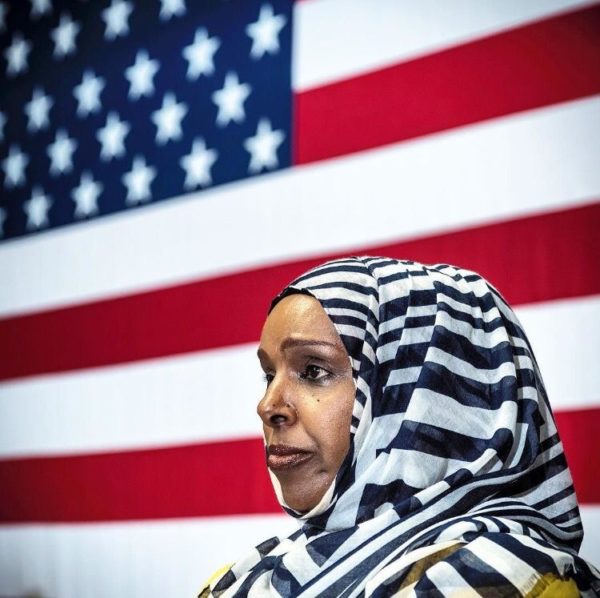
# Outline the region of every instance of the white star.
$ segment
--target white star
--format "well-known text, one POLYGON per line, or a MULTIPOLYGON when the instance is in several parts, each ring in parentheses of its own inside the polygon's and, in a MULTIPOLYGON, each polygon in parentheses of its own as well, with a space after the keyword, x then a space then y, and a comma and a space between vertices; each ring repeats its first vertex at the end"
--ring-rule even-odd
POLYGON ((48 225, 48 212, 52 204, 52 200, 47 196, 45 194, 41 188, 36 186, 32 191, 32 195, 30 199, 24 202, 23 206, 27 216, 27 221, 26 226, 28 230, 37 229, 48 225))
POLYGON ((28 67, 27 62, 28 55, 31 50, 31 43, 23 38, 20 33, 16 33, 13 38, 10 46, 5 50, 4 55, 7 61, 7 67, 6 72, 8 76, 13 76, 26 71, 28 67))
POLYGON ((55 58, 62 58, 76 51, 75 38, 80 30, 80 25, 71 19, 70 15, 64 13, 60 18, 60 24, 51 32, 51 36, 55 44, 54 52, 53 54, 55 58))
POLYGON ((89 170, 82 173, 79 186, 74 189, 71 194, 76 204, 75 211, 75 217, 80 218, 96 214, 98 210, 97 200, 103 189, 102 183, 94 181, 89 170))
POLYGON ((4 234, 4 224, 6 220, 7 217, 6 210, 1 207, 0 208, 0 236, 1 238, 4 234))
POLYGON ((32 99, 25 105, 24 110, 28 117, 28 122, 27 129, 31 132, 35 132, 46 128, 50 125, 49 116, 49 112, 52 107, 54 102, 50 97, 46 95, 42 89, 36 87, 33 92, 32 99))
POLYGON ((151 199, 151 194, 150 187, 152 182, 156 176, 156 169, 146 164, 145 159, 141 156, 136 156, 133 161, 132 169, 122 177, 122 181, 127 188, 126 204, 131 205, 147 201, 151 199))
POLYGON ((64 129, 59 129, 56 134, 54 142, 48 146, 47 152, 51 162, 49 171, 51 175, 56 176, 60 174, 67 173, 71 171, 73 167, 72 158, 73 154, 77 147, 77 143, 73 139, 68 137, 64 129))
POLYGON ((4 3, 0 3, 0 32, 3 32, 6 28, 6 21, 7 7, 4 3))
POLYGON ((140 50, 137 53, 134 65, 128 67, 125 71, 125 77, 130 81, 129 98, 133 100, 139 99, 142 96, 151 96, 154 92, 153 78, 159 69, 159 62, 153 59, 151 60, 145 50, 140 50))
POLYGON ((277 150, 279 146, 283 141, 285 136, 282 130, 273 130, 269 120, 265 118, 261 118, 258 124, 255 136, 249 138, 244 141, 244 147, 251 155, 248 171, 250 173, 257 173, 263 169, 272 169, 278 166, 277 150))
POLYGON ((194 42, 183 49, 184 58, 188 61, 187 79, 191 80, 195 80, 201 75, 210 75, 214 73, 214 66, 213 57, 220 45, 220 40, 216 37, 209 38, 206 28, 200 28, 196 30, 194 42))
POLYGON ((182 135, 181 122, 188 111, 187 107, 183 102, 178 104, 173 93, 167 93, 163 99, 162 107, 158 110, 152 113, 152 120, 157 127, 156 143, 164 145, 167 141, 180 139, 182 135))
POLYGON ((252 47, 249 55, 254 59, 260 59, 265 53, 274 54, 279 53, 279 33, 286 23, 286 19, 284 15, 274 15, 273 8, 270 4, 262 4, 260 11, 259 16, 257 21, 250 24, 246 27, 246 32, 252 39, 252 47))
POLYGON ((106 161, 116 157, 122 157, 125 153, 125 149, 124 140, 130 129, 130 125, 126 122, 120 120, 117 112, 110 112, 107 117, 105 126, 97 132, 97 138, 102 146, 100 156, 102 160, 106 161))
POLYGON ((87 69, 83 74, 81 83, 74 88, 73 94, 78 102, 77 115, 84 117, 94 112, 98 112, 101 108, 100 95, 105 86, 105 82, 103 78, 95 76, 93 72, 87 69))
POLYGON ((23 185, 25 182, 25 170, 29 162, 29 158, 23 153, 18 145, 11 145, 8 156, 3 161, 3 169, 5 173, 5 179, 4 184, 5 188, 11 188, 23 185))
POLYGON ((183 16, 186 12, 186 8, 184 0, 161 0, 161 7, 159 16, 161 20, 168 20, 174 16, 183 16))
POLYGON ((30 16, 35 19, 48 13, 50 13, 52 8, 50 0, 31 0, 32 6, 30 16))
POLYGON ((4 113, 0 112, 0 141, 4 141, 4 127, 7 121, 6 117, 4 113))
POLYGON ((208 149, 203 138, 198 138, 194 141, 191 153, 181 158, 180 163, 181 167, 186 171, 186 177, 184 183, 184 189, 192 189, 198 186, 203 186, 210 185, 212 181, 210 170, 219 155, 215 149, 208 149))
POLYGON ((128 20, 130 15, 133 10, 131 3, 125 0, 112 0, 111 5, 102 11, 102 17, 106 24, 105 34, 104 35, 105 39, 112 40, 120 36, 126 36, 129 32, 129 27, 128 20))
POLYGON ((218 112, 216 122, 219 126, 224 126, 233 120, 238 123, 245 119, 245 112, 243 107, 243 103, 247 98, 251 91, 251 86, 246 83, 241 84, 235 72, 229 72, 226 76, 223 88, 212 93, 212 101, 218 106, 218 112))

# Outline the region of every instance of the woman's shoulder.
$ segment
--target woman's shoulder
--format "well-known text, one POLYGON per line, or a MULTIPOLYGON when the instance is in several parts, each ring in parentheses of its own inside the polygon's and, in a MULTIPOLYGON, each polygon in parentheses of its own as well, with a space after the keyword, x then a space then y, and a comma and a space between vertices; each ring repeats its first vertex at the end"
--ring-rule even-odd
POLYGON ((523 545, 524 550, 519 550, 520 539, 511 534, 507 546, 506 542, 508 534, 491 534, 477 537, 471 542, 455 542, 425 547, 408 554, 383 569, 372 582, 373 587, 387 587, 387 595, 394 596, 423 595, 435 594, 441 588, 454 591, 459 595, 466 590, 482 595, 506 595, 530 598, 575 598, 581 595, 576 579, 574 555, 567 553, 556 561, 559 550, 544 552, 544 545, 528 538, 523 545))
POLYGON ((569 578, 561 578, 551 573, 546 573, 540 579, 528 594, 526 594, 526 598, 577 598, 581 595, 577 586, 574 580, 569 578))

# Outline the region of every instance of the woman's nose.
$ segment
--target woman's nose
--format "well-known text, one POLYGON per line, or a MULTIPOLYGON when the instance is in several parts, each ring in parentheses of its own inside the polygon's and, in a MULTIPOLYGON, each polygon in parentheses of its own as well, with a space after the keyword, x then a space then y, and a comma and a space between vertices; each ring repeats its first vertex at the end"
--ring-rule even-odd
POLYGON ((292 425, 297 421, 298 413, 289 394, 289 384, 275 377, 271 382, 267 388, 264 396, 257 406, 257 412, 265 426, 274 427, 272 428, 292 425))

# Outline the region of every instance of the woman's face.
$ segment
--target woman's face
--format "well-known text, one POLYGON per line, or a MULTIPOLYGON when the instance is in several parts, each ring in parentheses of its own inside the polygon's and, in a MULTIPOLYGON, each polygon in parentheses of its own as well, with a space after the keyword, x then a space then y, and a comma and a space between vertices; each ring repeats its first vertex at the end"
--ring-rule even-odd
POLYGON ((348 451, 350 442, 350 426, 355 393, 355 388, 349 356, 333 324, 317 300, 307 295, 293 294, 281 300, 267 318, 262 333, 258 355, 267 383, 265 394, 258 406, 257 411, 262 420, 267 449, 267 464, 280 482, 284 500, 289 507, 301 512, 309 511, 318 503, 335 477, 348 451))

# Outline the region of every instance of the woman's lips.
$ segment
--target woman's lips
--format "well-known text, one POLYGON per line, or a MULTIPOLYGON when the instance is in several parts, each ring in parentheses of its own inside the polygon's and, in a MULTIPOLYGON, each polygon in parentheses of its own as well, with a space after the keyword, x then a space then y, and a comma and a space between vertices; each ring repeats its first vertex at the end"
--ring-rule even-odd
POLYGON ((308 451, 295 447, 283 445, 272 445, 267 448, 267 464, 270 469, 275 470, 282 470, 292 468, 304 463, 312 458, 312 453, 308 451))

